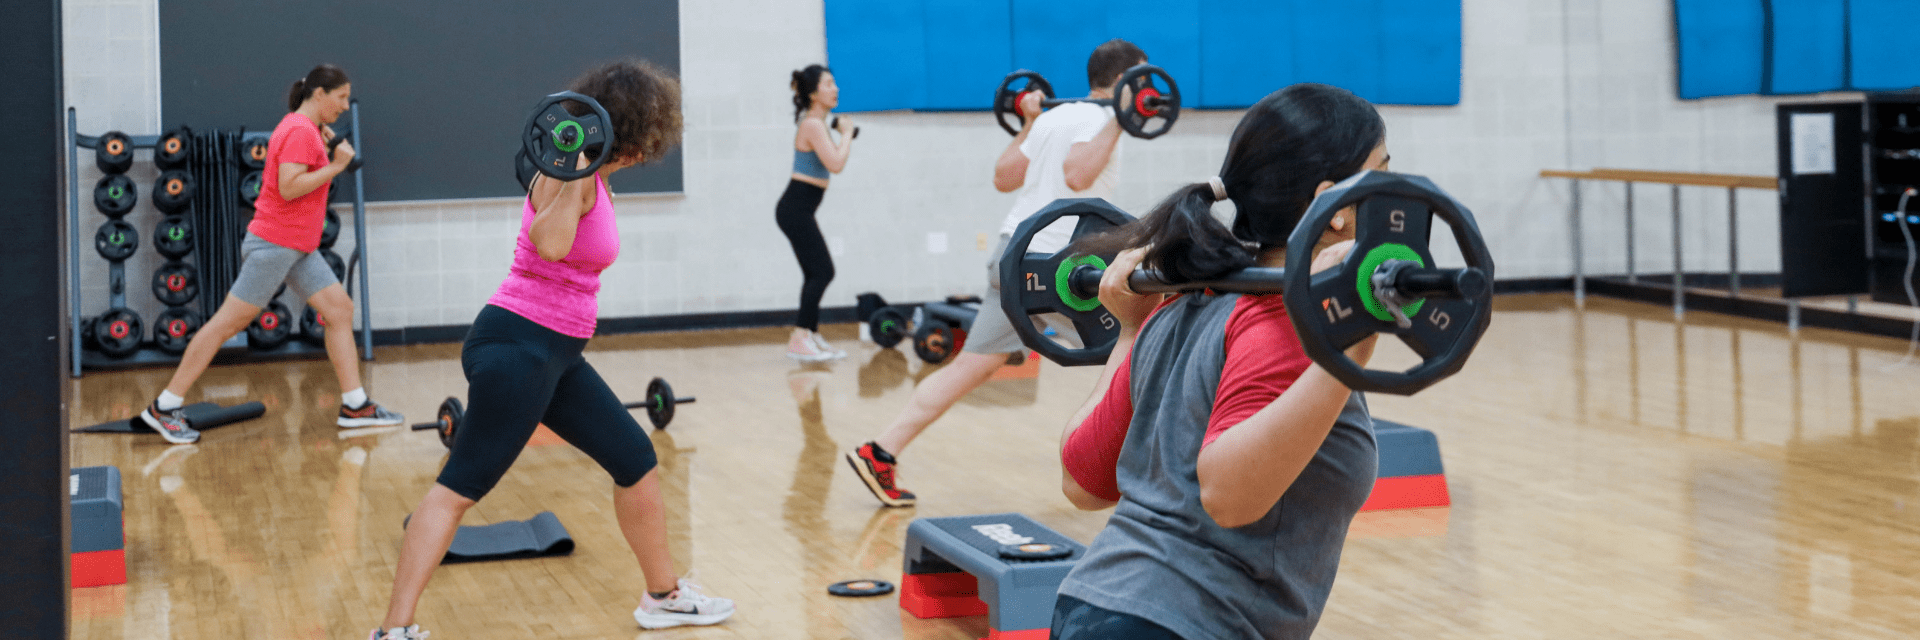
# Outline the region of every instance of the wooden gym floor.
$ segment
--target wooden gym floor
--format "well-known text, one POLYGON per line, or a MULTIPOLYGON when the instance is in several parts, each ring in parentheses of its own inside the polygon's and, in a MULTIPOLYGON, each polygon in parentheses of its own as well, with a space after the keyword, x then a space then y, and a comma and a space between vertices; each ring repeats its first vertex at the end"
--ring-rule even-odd
MULTIPOLYGON (((1449 509, 1364 513, 1356 522, 1318 638, 1910 638, 1920 619, 1920 361, 1900 366, 1904 342, 1808 329, 1792 337, 1780 325, 1695 313, 1676 325, 1667 307, 1590 298, 1582 311, 1559 294, 1499 297, 1495 323, 1464 373, 1416 397, 1372 396, 1375 415, 1437 431, 1455 504, 1449 509)), ((905 454, 902 482, 922 498, 917 510, 881 510, 839 456, 872 435, 903 405, 914 381, 929 371, 909 353, 854 344, 851 325, 828 330, 851 357, 829 366, 800 367, 783 357, 783 328, 596 338, 590 358, 620 393, 638 396, 653 375, 700 399, 653 437, 665 470, 674 558, 715 594, 737 599, 740 613, 721 627, 640 632, 631 620, 642 578, 614 523, 607 478, 587 457, 565 445, 533 446, 467 522, 481 524, 555 511, 580 545, 571 557, 443 566, 424 598, 419 620, 439 638, 980 638, 986 619, 918 620, 900 611, 895 598, 839 599, 824 593, 831 582, 864 577, 899 580, 904 529, 912 518, 1018 510, 1086 542, 1107 514, 1075 512, 1058 494, 1055 448, 1062 422, 1087 395, 1097 371, 1044 365, 1037 380, 998 380, 964 400, 905 454)), ((404 517, 431 483, 446 452, 431 432, 334 428, 337 385, 324 360, 214 368, 189 400, 265 401, 267 416, 209 431, 197 446, 170 447, 154 435, 74 434, 72 465, 116 465, 123 474, 129 584, 74 591, 74 639, 362 638, 383 614, 404 517)), ((379 349, 366 377, 375 398, 423 422, 446 394, 464 394, 456 344, 379 349)), ((169 370, 99 373, 72 382, 72 427, 130 415, 161 390, 169 370)), ((1384 350, 1376 364, 1408 364, 1410 353, 1384 350)))

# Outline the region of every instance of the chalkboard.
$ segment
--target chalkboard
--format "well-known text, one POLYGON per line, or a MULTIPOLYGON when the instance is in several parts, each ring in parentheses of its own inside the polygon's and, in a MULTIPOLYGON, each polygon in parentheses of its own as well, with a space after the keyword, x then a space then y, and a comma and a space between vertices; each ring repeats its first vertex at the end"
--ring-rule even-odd
MULTIPOLYGON (((679 75, 678 3, 673 0, 576 0, 564 3, 481 0, 398 2, 387 0, 334 0, 321 13, 315 4, 224 0, 171 0, 159 3, 162 112, 163 125, 271 130, 285 114, 289 85, 320 62, 345 68, 359 103, 368 198, 377 202, 522 196, 524 192, 512 177, 517 130, 545 94, 562 90, 581 73, 607 61, 640 57, 679 75)), ((681 191, 682 159, 677 150, 658 162, 620 171, 609 185, 619 193, 681 191)))

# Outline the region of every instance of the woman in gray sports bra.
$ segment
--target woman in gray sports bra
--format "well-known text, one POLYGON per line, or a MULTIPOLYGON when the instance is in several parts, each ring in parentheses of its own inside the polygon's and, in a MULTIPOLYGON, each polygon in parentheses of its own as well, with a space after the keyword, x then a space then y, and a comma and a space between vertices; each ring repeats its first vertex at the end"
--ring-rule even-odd
POLYGON ((791 181, 776 206, 776 221, 791 243, 803 273, 799 310, 789 343, 788 356, 806 363, 845 357, 845 352, 832 347, 818 333, 819 304, 826 288, 834 276, 834 269, 827 245, 815 219, 815 213, 832 174, 842 170, 850 153, 854 128, 850 118, 835 118, 839 139, 835 142, 827 124, 828 113, 838 104, 838 89, 830 70, 817 64, 793 72, 791 85, 798 127, 794 143, 794 157, 791 181))

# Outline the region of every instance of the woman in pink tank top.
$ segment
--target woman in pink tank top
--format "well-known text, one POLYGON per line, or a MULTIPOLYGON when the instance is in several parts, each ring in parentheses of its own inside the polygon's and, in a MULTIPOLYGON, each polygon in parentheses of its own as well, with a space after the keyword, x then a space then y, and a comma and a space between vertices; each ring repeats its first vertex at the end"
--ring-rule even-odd
POLYGON ((493 488, 541 423, 600 463, 614 480, 613 502, 620 526, 646 578, 633 619, 643 628, 715 624, 734 613, 731 600, 709 596, 677 573, 668 549, 665 512, 651 439, 582 354, 595 328, 600 274, 619 257, 620 239, 606 177, 622 169, 662 157, 680 140, 681 124, 678 80, 648 62, 624 61, 605 65, 577 79, 569 90, 591 97, 607 110, 614 139, 607 161, 592 176, 567 183, 540 175, 530 184, 510 273, 473 322, 462 352, 462 367, 469 383, 467 408, 444 469, 409 519, 386 618, 370 640, 415 640, 425 635, 413 619, 419 598, 448 549, 464 513, 493 488))

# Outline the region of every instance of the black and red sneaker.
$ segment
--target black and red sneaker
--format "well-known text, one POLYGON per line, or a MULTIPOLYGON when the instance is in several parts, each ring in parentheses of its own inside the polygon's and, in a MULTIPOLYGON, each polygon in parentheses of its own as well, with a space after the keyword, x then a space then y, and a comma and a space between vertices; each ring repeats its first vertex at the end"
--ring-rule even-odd
POLYGON ((913 506, 915 502, 915 493, 895 487, 895 476, 896 462, 893 456, 881 449, 874 442, 869 442, 844 455, 856 474, 877 498, 887 507, 900 507, 913 506))

